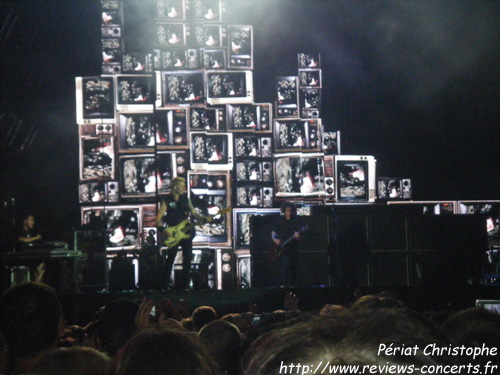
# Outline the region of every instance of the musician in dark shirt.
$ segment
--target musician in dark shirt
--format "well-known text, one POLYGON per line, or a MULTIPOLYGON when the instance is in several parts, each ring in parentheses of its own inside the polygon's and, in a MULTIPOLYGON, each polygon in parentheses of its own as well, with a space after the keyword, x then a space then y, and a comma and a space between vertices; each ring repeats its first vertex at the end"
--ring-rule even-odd
MULTIPOLYGON (((191 201, 186 194, 186 180, 181 177, 177 177, 172 180, 171 187, 171 193, 165 197, 161 204, 160 208, 155 219, 157 228, 164 228, 165 224, 170 228, 180 224, 191 216, 202 222, 211 221, 211 218, 200 214, 196 211, 191 201)), ((168 289, 174 261, 178 250, 182 248, 183 258, 182 280, 179 285, 182 289, 189 288, 190 280, 190 272, 192 256, 192 240, 194 236, 194 228, 192 228, 190 235, 168 249, 168 253, 164 269, 163 278, 168 289)))
POLYGON ((40 241, 43 237, 39 234, 35 234, 34 228, 35 224, 35 219, 32 214, 28 214, 22 218, 22 225, 19 231, 17 239, 18 244, 26 244, 31 243, 35 241, 40 241))
POLYGON ((284 202, 281 206, 281 211, 283 215, 277 220, 273 228, 271 236, 274 243, 277 247, 283 246, 278 259, 280 267, 280 278, 279 283, 283 286, 296 286, 297 272, 298 242, 301 238, 299 233, 301 225, 299 218, 296 214, 296 206, 290 202, 284 202))

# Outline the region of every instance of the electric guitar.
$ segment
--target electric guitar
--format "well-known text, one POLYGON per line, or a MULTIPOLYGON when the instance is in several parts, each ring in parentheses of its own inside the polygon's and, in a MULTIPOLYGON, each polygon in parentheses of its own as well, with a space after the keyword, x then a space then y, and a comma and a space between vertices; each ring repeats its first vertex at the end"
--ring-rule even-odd
MULTIPOLYGON (((163 233, 167 239, 164 241, 164 245, 169 248, 176 246, 181 240, 190 238, 194 238, 195 234, 195 230, 191 231, 194 228, 196 224, 191 222, 189 218, 184 220, 177 225, 168 227, 163 230, 163 233)), ((231 207, 219 210, 216 215, 208 215, 212 218, 220 214, 224 214, 231 211, 231 207)))
MULTIPOLYGON (((282 255, 284 253, 286 253, 286 247, 289 243, 293 241, 295 233, 279 245, 274 244, 274 241, 268 252, 268 254, 271 260, 274 261, 278 260, 282 255)), ((309 231, 309 226, 307 225, 303 227, 297 232, 300 236, 308 231, 309 231)))

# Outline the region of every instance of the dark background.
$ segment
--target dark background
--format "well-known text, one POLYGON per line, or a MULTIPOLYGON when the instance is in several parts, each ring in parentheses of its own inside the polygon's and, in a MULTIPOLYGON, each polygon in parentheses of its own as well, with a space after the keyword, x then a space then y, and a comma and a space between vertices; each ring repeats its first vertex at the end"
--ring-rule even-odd
MULTIPOLYGON (((377 157, 377 176, 412 178, 415 200, 499 199, 497 182, 500 135, 500 1, 425 1, 403 0, 392 1, 262 0, 227 0, 226 23, 254 25, 254 82, 255 102, 275 102, 274 86, 276 75, 297 75, 297 52, 320 53, 323 78, 322 103, 322 120, 327 130, 341 130, 342 154, 365 154, 377 157)), ((75 116, 75 77, 101 75, 100 18, 100 1, 26 0, 2 0, 0 4, 0 27, 5 24, 12 9, 18 17, 10 30, 0 29, 0 114, 4 114, 0 129, 0 143, 4 141, 8 126, 5 114, 13 114, 23 121, 23 129, 35 128, 38 132, 30 147, 23 152, 2 143, 1 197, 4 217, 14 208, 17 214, 28 209, 36 215, 39 228, 50 238, 70 241, 72 229, 79 225, 78 184, 79 155, 78 150, 78 132, 75 116)), ((125 48, 131 52, 144 52, 153 49, 151 1, 125 0, 125 48)))

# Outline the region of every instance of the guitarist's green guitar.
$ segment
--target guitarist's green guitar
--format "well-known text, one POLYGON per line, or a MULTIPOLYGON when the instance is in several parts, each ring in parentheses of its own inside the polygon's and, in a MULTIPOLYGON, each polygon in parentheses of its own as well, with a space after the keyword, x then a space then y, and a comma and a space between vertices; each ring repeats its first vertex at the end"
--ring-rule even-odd
MULTIPOLYGON (((176 246, 181 240, 190 238, 194 237, 194 229, 192 234, 191 231, 195 227, 196 223, 191 223, 190 219, 186 219, 174 226, 168 227, 163 230, 163 233, 167 239, 164 241, 164 245, 169 248, 176 246)), ((225 214, 231 211, 230 207, 223 209, 219 210, 216 215, 209 215, 213 217, 220 214, 225 214)))

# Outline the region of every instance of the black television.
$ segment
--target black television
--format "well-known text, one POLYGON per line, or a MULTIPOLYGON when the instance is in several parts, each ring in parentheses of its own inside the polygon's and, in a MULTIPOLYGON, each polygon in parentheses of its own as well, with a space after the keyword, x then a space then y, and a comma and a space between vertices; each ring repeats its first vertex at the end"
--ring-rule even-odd
POLYGON ((127 113, 121 112, 119 115, 119 144, 121 152, 146 151, 154 149, 157 141, 157 134, 154 113, 127 113))
POLYGON ((322 130, 321 119, 311 119, 307 120, 293 119, 276 119, 274 122, 274 146, 275 152, 308 151, 321 151, 321 144, 322 130))
POLYGON ((229 131, 256 132, 271 132, 271 121, 272 107, 270 103, 263 103, 259 104, 227 104, 227 115, 228 129, 229 131))
POLYGON ((227 26, 222 24, 200 23, 193 23, 191 29, 191 45, 201 48, 206 47, 214 48, 217 47, 221 48, 227 46, 227 26))
POLYGON ((154 70, 167 71, 176 70, 197 69, 201 68, 199 52, 196 48, 176 47, 172 47, 168 48, 166 47, 159 49, 153 49, 153 64, 154 70))
POLYGON ((76 118, 78 124, 105 123, 114 123, 115 119, 114 80, 112 76, 103 76, 99 77, 75 77, 76 95, 76 118))
POLYGON ((192 131, 225 131, 225 107, 190 107, 190 127, 192 131))
POLYGON ((187 11, 189 8, 189 0, 155 0, 154 4, 155 4, 154 14, 156 19, 161 20, 183 21, 187 19, 187 11))
POLYGON ((223 21, 225 9, 225 2, 222 0, 192 0, 190 7, 190 14, 189 18, 194 21, 213 22, 219 22, 223 21))
POLYGON ((187 46, 189 33, 190 33, 189 24, 184 23, 172 22, 155 22, 156 40, 156 44, 160 47, 178 47, 187 46))
POLYGON ((152 112, 154 109, 154 98, 155 100, 153 77, 150 75, 128 75, 122 74, 120 75, 115 75, 116 83, 116 108, 118 111, 133 112, 152 112))
POLYGON ((228 29, 229 39, 228 45, 229 45, 228 67, 231 69, 253 69, 253 29, 251 25, 229 25, 228 29))
POLYGON ((281 118, 298 118, 299 114, 298 104, 298 80, 297 76, 277 76, 276 79, 276 96, 277 100, 276 105, 276 117, 281 118))
POLYGON ((115 178, 115 165, 114 161, 115 157, 114 148, 114 137, 110 136, 93 137, 81 136, 80 139, 80 180, 110 180, 115 178))
POLYGON ((257 215, 275 215, 277 218, 280 214, 280 208, 235 208, 232 213, 233 217, 233 231, 234 245, 235 249, 239 249, 244 248, 249 249, 251 236, 250 235, 250 218, 257 215))
POLYGON ((204 87, 204 77, 202 71, 167 71, 165 72, 156 72, 157 82, 157 92, 156 107, 158 108, 170 105, 197 104, 204 103, 205 96, 204 87))
POLYGON ((271 137, 265 137, 257 135, 252 135, 244 134, 246 135, 235 134, 234 138, 234 142, 235 150, 234 154, 236 158, 272 158, 272 141, 271 137))
POLYGON ((166 149, 168 150, 173 149, 184 149, 188 148, 189 118, 189 108, 168 107, 155 110, 156 136, 156 147, 161 150, 166 149))

